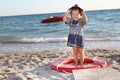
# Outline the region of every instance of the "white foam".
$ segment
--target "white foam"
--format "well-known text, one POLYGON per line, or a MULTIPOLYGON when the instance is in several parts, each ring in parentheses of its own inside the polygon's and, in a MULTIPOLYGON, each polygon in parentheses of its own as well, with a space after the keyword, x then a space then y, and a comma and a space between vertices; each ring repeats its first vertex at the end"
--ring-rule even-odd
POLYGON ((52 38, 54 37, 48 38, 30 38, 24 37, 22 40, 22 42, 51 42, 49 43, 54 42, 66 42, 67 41, 67 37, 56 37, 52 38))

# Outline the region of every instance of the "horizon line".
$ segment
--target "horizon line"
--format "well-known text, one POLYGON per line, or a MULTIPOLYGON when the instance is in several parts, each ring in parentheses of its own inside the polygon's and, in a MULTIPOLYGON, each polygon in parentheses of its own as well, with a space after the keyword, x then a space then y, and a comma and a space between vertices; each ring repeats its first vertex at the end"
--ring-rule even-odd
MULTIPOLYGON (((1 17, 7 17, 18 16, 22 16, 33 15, 46 14, 61 13, 65 13, 61 11, 62 12, 50 12, 38 13, 32 13, 24 14, 20 14, 10 15, 0 16, 1 17)), ((112 9, 99 9, 87 10, 84 11, 98 11, 111 10, 119 10, 120 8, 114 8, 112 9)))

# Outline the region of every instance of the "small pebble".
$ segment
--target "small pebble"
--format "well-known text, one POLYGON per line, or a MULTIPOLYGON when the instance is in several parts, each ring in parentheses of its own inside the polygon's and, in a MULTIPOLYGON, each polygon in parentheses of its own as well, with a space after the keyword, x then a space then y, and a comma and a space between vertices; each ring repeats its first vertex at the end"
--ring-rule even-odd
POLYGON ((8 72, 12 71, 7 69, 5 70, 4 71, 4 72, 8 72))

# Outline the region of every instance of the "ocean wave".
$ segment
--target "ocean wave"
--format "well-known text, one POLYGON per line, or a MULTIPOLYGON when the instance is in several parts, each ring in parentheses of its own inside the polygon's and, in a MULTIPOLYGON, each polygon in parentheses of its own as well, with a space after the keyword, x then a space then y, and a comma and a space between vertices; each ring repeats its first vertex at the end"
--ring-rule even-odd
POLYGON ((42 38, 38 38, 26 37, 9 37, 5 36, 7 37, 0 37, 0 42, 7 43, 14 43, 12 42, 17 43, 17 42, 22 43, 33 43, 31 42, 35 43, 39 42, 42 43, 46 43, 44 42, 48 43, 46 42, 53 43, 66 42, 67 41, 67 37, 56 37, 44 38, 46 37, 42 38))
MULTIPOLYGON (((0 43, 54 43, 67 42, 67 37, 39 37, 41 38, 36 37, 32 38, 34 37, 13 37, 3 36, 5 37, 0 37, 0 43)), ((120 41, 120 37, 111 37, 113 38, 109 37, 101 38, 103 37, 99 38, 87 38, 89 37, 85 38, 85 41, 120 41)))
POLYGON ((105 37, 103 38, 85 38, 85 41, 120 41, 120 37, 105 37))
POLYGON ((22 42, 41 42, 45 43, 43 42, 55 43, 62 42, 66 42, 67 38, 68 37, 60 37, 54 38, 56 37, 46 38, 28 38, 24 37, 22 40, 22 42))

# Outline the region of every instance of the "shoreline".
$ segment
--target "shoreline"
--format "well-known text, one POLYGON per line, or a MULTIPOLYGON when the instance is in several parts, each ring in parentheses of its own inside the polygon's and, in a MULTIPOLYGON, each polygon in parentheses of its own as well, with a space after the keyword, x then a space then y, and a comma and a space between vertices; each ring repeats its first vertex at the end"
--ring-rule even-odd
MULTIPOLYGON (((67 50, 71 51, 71 47, 67 47, 67 42, 62 42, 58 43, 0 43, 0 54, 3 53, 8 53, 15 52, 13 53, 17 52, 15 53, 28 52, 36 52, 48 50, 51 51, 56 51, 54 50, 59 51, 69 51, 67 50)), ((120 42, 120 41, 89 41, 85 42, 85 49, 89 50, 90 49, 118 49, 119 51, 120 47, 120 44, 119 46, 120 42)))
MULTIPOLYGON (((27 80, 25 79, 40 80, 66 80, 70 78, 70 80, 74 80, 73 75, 72 73, 62 73, 55 71, 50 68, 50 63, 55 60, 59 58, 72 57, 73 55, 74 54, 70 51, 59 51, 53 50, 55 51, 44 50, 46 51, 36 52, 22 52, 18 54, 19 53, 14 53, 14 52, 6 54, 0 54, 0 72, 3 72, 1 73, 0 74, 0 79, 12 79, 10 80, 16 79, 20 79, 27 80)), ((113 69, 120 71, 120 50, 116 49, 88 49, 90 50, 85 50, 85 56, 99 57, 105 59, 107 61, 108 65, 107 67, 113 69)), ((113 74, 115 74, 114 72, 113 74)))

